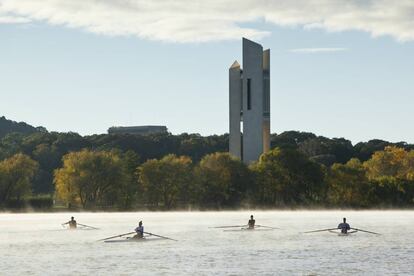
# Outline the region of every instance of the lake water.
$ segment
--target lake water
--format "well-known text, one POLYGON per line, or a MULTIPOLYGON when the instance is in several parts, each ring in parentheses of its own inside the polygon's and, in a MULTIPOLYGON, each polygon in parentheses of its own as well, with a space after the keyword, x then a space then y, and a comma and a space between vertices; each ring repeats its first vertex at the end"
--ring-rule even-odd
POLYGON ((414 275, 414 211, 240 211, 236 212, 170 212, 104 213, 73 213, 77 222, 102 228, 101 230, 81 231, 63 230, 61 223, 69 220, 71 213, 21 214, 0 214, 0 275, 7 275, 414 275), (111 243, 97 242, 98 239, 133 231, 139 219, 144 221, 145 231, 174 238, 179 242, 164 240, 135 243, 111 243), (349 236, 343 237, 327 232, 308 234, 301 234, 302 231, 335 227, 345 215, 352 227, 381 232, 381 237, 360 232, 349 236), (251 214, 255 216, 256 224, 280 227, 283 230, 226 232, 219 229, 209 229, 210 226, 246 224, 251 214))

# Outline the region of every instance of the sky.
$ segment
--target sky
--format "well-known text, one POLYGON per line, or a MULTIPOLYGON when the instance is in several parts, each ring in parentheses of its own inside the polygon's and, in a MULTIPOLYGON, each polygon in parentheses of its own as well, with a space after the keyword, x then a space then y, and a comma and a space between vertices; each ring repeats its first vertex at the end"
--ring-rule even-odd
POLYGON ((271 50, 271 133, 294 130, 311 132, 328 137, 344 137, 355 143, 376 138, 395 142, 402 141, 414 143, 414 76, 414 1, 408 0, 237 0, 71 0, 0 0, 0 115, 13 120, 46 127, 49 131, 73 131, 85 135, 104 133, 112 126, 151 125, 166 125, 171 133, 199 133, 203 135, 228 133, 228 69, 235 60, 241 61, 241 37, 255 40, 271 50))

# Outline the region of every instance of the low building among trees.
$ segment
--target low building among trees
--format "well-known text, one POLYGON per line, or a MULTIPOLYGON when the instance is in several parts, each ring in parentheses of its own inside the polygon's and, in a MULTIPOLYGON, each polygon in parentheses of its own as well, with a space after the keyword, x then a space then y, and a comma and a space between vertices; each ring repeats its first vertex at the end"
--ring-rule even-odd
POLYGON ((160 134, 164 134, 168 133, 168 130, 166 126, 161 126, 148 125, 144 126, 134 126, 124 127, 120 126, 116 127, 112 127, 108 129, 108 134, 124 134, 143 135, 160 134))

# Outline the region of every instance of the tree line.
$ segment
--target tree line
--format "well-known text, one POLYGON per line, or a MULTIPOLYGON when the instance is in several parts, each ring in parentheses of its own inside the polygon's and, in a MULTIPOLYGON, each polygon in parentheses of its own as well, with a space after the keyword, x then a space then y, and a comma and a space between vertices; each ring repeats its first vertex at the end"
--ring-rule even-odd
MULTIPOLYGON (((224 151, 205 155, 199 162, 195 162, 188 156, 181 156, 170 154, 158 159, 149 159, 141 163, 136 153, 130 151, 124 152, 117 150, 95 150, 85 149, 64 154, 62 166, 54 170, 55 199, 69 207, 81 207, 87 209, 107 208, 124 210, 141 208, 163 210, 186 208, 214 209, 248 207, 252 208, 319 207, 355 207, 359 208, 380 207, 408 207, 414 204, 414 150, 407 150, 394 146, 388 146, 383 150, 377 151, 365 163, 354 157, 344 164, 336 163, 329 167, 312 160, 297 149, 284 148, 275 148, 261 156, 258 161, 248 166, 224 151)), ((39 169, 39 163, 23 153, 18 153, 0 162, 0 195, 3 203, 23 200, 31 195, 31 183, 39 169)))
MULTIPOLYGON (((209 208, 218 208, 240 204, 256 206, 285 206, 289 205, 358 206, 364 207, 384 205, 401 206, 410 205, 411 181, 409 177, 403 178, 401 173, 389 178, 372 177, 372 172, 367 170, 366 163, 388 147, 397 148, 409 153, 414 149, 414 145, 403 142, 392 143, 378 139, 354 144, 343 138, 328 138, 307 132, 289 131, 271 135, 271 143, 272 153, 285 160, 290 165, 283 169, 273 164, 277 158, 266 155, 260 162, 248 167, 238 163, 234 160, 226 162, 216 156, 228 151, 228 134, 203 137, 198 134, 163 134, 146 136, 122 134, 105 134, 84 136, 71 132, 66 133, 50 132, 40 126, 36 128, 26 124, 13 122, 0 117, 0 161, 3 168, 0 174, 0 206, 13 206, 23 201, 35 205, 52 205, 51 201, 57 199, 59 185, 57 173, 67 166, 81 166, 74 161, 95 162, 101 165, 118 167, 109 167, 117 177, 123 180, 114 191, 111 183, 108 187, 95 187, 94 195, 84 196, 84 192, 89 192, 89 188, 82 188, 82 195, 71 205, 98 206, 116 206, 116 208, 132 208, 136 203, 156 208, 176 208, 176 206, 193 206, 209 208), (182 162, 186 164, 186 170, 192 171, 186 177, 173 180, 179 183, 185 182, 188 187, 181 186, 171 194, 164 194, 165 200, 157 202, 157 197, 167 189, 168 185, 154 189, 159 183, 150 177, 147 167, 153 166, 161 172, 173 167, 178 171, 182 162), (16 195, 10 195, 8 185, 16 182, 11 175, 13 165, 27 169, 24 187, 30 187, 16 195), (233 166, 226 173, 222 172, 221 180, 233 183, 229 189, 235 192, 227 194, 217 188, 224 185, 210 180, 218 171, 214 167, 220 162, 233 166), (367 189, 364 193, 360 192, 350 193, 356 189, 362 189, 362 185, 367 189), (333 184, 342 176, 342 184, 333 184), (356 194, 364 194, 364 200, 360 200, 356 194), (90 156, 85 153, 98 154, 99 158, 90 156), (109 191, 112 196, 101 196, 109 191), (228 198, 215 202, 215 198, 228 198), (212 185, 218 189, 212 193, 212 185), (106 158, 115 158, 110 163, 106 158), (352 199, 343 199, 345 194, 352 199), (303 175, 304 169, 309 174, 303 175), (351 187, 345 189, 345 184, 351 187), (173 161, 177 158, 182 161, 173 161)), ((91 171, 94 165, 87 167, 91 171)), ((15 177, 23 173, 15 173, 15 177)))

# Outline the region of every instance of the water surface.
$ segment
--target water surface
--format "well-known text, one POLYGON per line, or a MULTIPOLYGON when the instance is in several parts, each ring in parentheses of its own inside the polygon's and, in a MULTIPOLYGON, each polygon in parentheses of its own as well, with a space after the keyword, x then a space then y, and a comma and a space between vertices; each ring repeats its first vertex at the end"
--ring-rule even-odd
POLYGON ((60 224, 70 219, 71 213, 21 214, 0 214, 0 270, 2 275, 219 275, 405 275, 414 275, 414 211, 241 211, 237 212, 170 212, 104 213, 73 213, 77 222, 102 228, 100 230, 82 231, 72 231, 63 229, 60 224), (132 231, 139 220, 143 220, 146 231, 178 239, 178 242, 165 240, 137 243, 103 243, 95 240, 132 231), (346 237, 342 237, 329 233, 300 234, 300 232, 316 229, 335 227, 345 215, 352 227, 381 232, 381 236, 359 233, 346 237), (210 226, 246 224, 251 214, 255 216, 257 224, 279 227, 283 230, 263 231, 226 232, 218 229, 209 229, 210 226))

